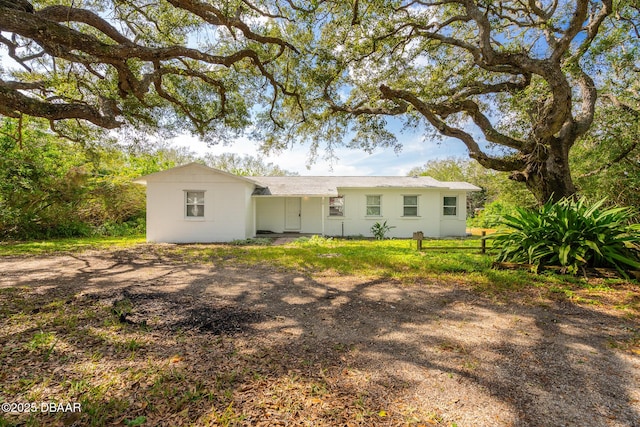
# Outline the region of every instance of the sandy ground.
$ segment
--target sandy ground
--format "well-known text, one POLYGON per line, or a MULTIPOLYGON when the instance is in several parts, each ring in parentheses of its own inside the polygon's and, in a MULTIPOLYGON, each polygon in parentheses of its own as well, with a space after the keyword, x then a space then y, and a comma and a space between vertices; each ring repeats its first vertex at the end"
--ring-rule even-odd
MULTIPOLYGON (((232 260, 221 265, 191 265, 164 258, 152 249, 138 248, 130 250, 41 257, 0 258, 0 288, 25 286, 40 294, 68 294, 109 304, 125 297, 133 302, 133 310, 126 321, 147 323, 153 331, 190 329, 203 336, 226 335, 242 343, 242 348, 253 348, 272 355, 287 355, 292 369, 302 369, 304 361, 321 361, 344 387, 343 393, 369 393, 384 400, 391 415, 395 406, 409 408, 417 414, 433 414, 434 423, 462 426, 640 426, 640 357, 613 344, 631 339, 640 329, 638 321, 603 309, 564 301, 533 305, 491 299, 442 281, 406 286, 392 281, 333 276, 311 278, 301 274, 285 273, 264 266, 249 269, 235 267, 232 260)), ((258 416, 244 420, 247 425, 259 424, 258 416)))

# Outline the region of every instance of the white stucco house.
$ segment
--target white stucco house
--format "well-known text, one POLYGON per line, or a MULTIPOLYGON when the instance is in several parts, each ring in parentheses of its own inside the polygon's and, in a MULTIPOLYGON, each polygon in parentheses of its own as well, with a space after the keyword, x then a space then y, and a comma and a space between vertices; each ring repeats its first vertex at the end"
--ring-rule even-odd
POLYGON ((388 233, 388 237, 405 238, 420 230, 428 237, 463 236, 466 232, 466 194, 481 189, 466 182, 442 182, 429 177, 375 177, 329 176, 242 177, 195 163, 185 165, 141 177, 134 181, 147 186, 147 241, 176 243, 219 242, 250 238, 263 233, 310 233, 331 236, 370 236, 373 223, 387 221, 388 225, 395 227, 388 233))

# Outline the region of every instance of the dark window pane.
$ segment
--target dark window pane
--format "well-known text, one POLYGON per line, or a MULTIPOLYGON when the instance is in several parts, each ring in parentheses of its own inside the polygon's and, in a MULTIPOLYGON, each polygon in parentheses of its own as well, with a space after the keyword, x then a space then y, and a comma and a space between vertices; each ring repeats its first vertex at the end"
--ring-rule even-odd
POLYGON ((415 206, 405 206, 404 209, 404 216, 417 216, 417 207, 415 206))

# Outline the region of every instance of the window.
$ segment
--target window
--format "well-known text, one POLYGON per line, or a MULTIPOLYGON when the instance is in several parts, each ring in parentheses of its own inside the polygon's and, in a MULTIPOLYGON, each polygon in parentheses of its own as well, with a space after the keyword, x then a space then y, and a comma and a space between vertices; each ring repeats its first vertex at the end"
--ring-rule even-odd
POLYGON ((403 216, 414 216, 412 217, 418 216, 418 196, 403 196, 403 216))
POLYGON ((339 196, 335 197, 329 197, 329 216, 344 216, 344 196, 339 196))
POLYGON ((455 196, 445 196, 443 199, 443 215, 448 216, 456 216, 457 214, 457 197, 455 196))
POLYGON ((366 195, 366 216, 381 216, 381 195, 366 195))
POLYGON ((204 191, 186 191, 186 217, 204 217, 204 191))

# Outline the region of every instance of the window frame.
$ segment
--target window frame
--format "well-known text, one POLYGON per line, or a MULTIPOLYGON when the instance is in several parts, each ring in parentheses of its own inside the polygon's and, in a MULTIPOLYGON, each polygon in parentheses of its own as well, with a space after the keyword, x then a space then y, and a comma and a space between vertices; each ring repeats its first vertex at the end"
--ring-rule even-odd
POLYGON ((459 196, 457 195, 446 195, 442 197, 442 216, 445 217, 457 217, 458 215, 458 204, 459 196), (446 199, 451 199, 451 198, 455 199, 455 203, 454 205, 448 204, 447 203, 446 199), (453 208, 453 213, 447 213, 447 209, 450 209, 453 208))
POLYGON ((345 217, 345 199, 344 195, 339 195, 337 196, 333 196, 329 197, 329 217, 345 217), (337 199, 341 199, 341 204, 337 205, 333 202, 337 199), (332 212, 332 209, 337 211, 337 213, 332 212))
POLYGON ((406 217, 411 218, 419 217, 419 195, 415 194, 409 194, 405 195, 402 195, 403 200, 402 211, 402 217, 406 217), (407 204, 406 199, 406 198, 410 197, 415 198, 415 204, 407 204), (415 208, 415 214, 407 214, 406 211, 407 208, 415 208))
POLYGON ((184 218, 188 220, 204 220, 205 216, 206 198, 206 190, 184 190, 184 218), (193 193, 202 193, 202 203, 195 202, 197 203, 189 203, 189 194, 193 193), (202 215, 189 215, 189 208, 192 206, 202 206, 202 215))
POLYGON ((369 195, 365 195, 365 216, 368 217, 382 217, 382 195, 378 194, 371 194, 369 195), (376 204, 370 204, 369 202, 369 198, 371 197, 377 197, 378 199, 378 203, 376 204), (369 213, 370 208, 377 208, 378 212, 377 214, 373 213, 369 213))

